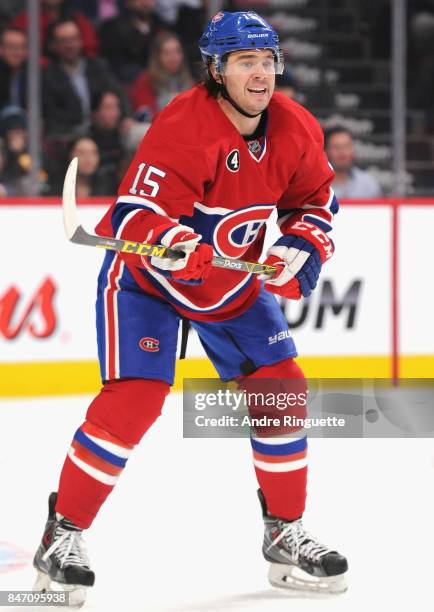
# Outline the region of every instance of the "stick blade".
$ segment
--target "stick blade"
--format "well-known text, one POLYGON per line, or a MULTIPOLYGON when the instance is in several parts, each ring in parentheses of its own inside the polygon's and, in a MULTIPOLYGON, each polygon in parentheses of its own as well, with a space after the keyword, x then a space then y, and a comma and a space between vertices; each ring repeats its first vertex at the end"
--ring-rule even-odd
POLYGON ((62 202, 64 226, 66 234, 68 239, 71 240, 79 225, 77 212, 76 195, 75 197, 76 187, 76 180, 78 163, 78 159, 76 156, 70 163, 65 176, 63 188, 62 202))

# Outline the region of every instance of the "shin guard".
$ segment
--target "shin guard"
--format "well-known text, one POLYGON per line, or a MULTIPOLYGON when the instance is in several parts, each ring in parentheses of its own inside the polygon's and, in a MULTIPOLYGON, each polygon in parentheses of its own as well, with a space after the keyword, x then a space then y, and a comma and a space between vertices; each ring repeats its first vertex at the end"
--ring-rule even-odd
MULTIPOLYGON (((251 436, 254 465, 258 482, 266 500, 267 506, 271 514, 288 520, 292 520, 301 516, 305 508, 307 473, 307 440, 304 430, 298 426, 282 425, 269 427, 256 427, 256 435, 251 436)), ((248 392, 272 393, 276 400, 288 397, 292 394, 304 399, 289 409, 281 410, 274 405, 272 409, 249 405, 250 416, 258 416, 265 414, 283 420, 283 415, 301 418, 306 416, 307 386, 302 371, 293 359, 289 358, 275 364, 260 367, 253 373, 239 381, 239 387, 248 392)))
POLYGON ((169 386, 166 382, 144 379, 127 379, 105 383, 102 390, 89 406, 86 416, 86 420, 76 431, 61 473, 56 510, 83 529, 90 526, 99 509, 116 483, 125 466, 129 456, 134 447, 161 413, 165 398, 169 391, 169 386))

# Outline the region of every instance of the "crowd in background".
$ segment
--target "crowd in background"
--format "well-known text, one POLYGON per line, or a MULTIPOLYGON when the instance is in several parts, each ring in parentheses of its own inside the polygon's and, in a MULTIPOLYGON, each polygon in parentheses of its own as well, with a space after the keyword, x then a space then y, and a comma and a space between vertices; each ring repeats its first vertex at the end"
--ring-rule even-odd
MULTIPOLYGON (((208 17, 207 0, 40 0, 40 43, 42 130, 42 168, 39 175, 38 193, 45 195, 60 195, 67 162, 74 156, 79 156, 78 197, 114 194, 125 170, 140 141, 156 114, 179 93, 186 90, 201 79, 202 71, 197 43, 208 17)), ((27 113, 27 66, 28 48, 26 3, 21 0, 2 0, 0 11, 0 196, 23 196, 35 194, 35 187, 30 181, 31 160, 28 151, 27 113)), ((354 175, 354 152, 351 148, 351 134, 338 129, 329 139, 329 156, 337 155, 336 162, 341 170, 338 178, 344 197, 361 195, 351 191, 362 181, 365 188, 369 179, 354 175), (342 144, 340 151, 332 144, 342 144)), ((288 68, 282 76, 277 76, 277 87, 291 98, 297 97, 297 85, 288 68)), ((221 6, 229 10, 234 8, 229 0, 221 6)))
MULTIPOLYGON (((199 0, 40 0, 41 102, 43 140, 39 192, 46 195, 60 194, 66 163, 79 153, 78 193, 81 197, 113 194, 131 157, 153 118, 177 94, 191 87, 200 77, 197 42, 207 18, 205 2, 199 0)), ((35 194, 35 190, 29 179, 31 161, 28 153, 27 104, 27 69, 28 47, 26 2, 14 0, 2 2, 0 9, 0 195, 18 196, 35 194)))

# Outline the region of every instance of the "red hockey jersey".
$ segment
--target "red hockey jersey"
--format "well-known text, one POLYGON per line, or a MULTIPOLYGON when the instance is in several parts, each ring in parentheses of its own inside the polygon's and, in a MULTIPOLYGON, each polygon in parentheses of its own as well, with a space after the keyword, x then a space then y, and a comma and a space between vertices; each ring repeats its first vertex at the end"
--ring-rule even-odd
MULTIPOLYGON (((257 261, 261 254, 266 221, 277 206, 283 233, 294 215, 318 224, 327 231, 338 207, 330 187, 333 172, 323 151, 323 134, 318 123, 306 109, 277 92, 273 95, 268 108, 265 136, 259 151, 244 139, 202 84, 175 98, 157 117, 141 143, 118 191, 118 198, 96 228, 98 234, 146 242, 151 237, 178 223, 189 226, 203 236, 202 241, 212 245, 216 254, 226 257, 257 261)), ((170 280, 155 270, 146 268, 138 256, 121 254, 132 275, 143 290, 171 302, 180 313, 192 319, 216 321, 240 315, 256 298, 260 287, 258 279, 250 274, 215 267, 206 281, 199 285, 190 285, 170 280)))

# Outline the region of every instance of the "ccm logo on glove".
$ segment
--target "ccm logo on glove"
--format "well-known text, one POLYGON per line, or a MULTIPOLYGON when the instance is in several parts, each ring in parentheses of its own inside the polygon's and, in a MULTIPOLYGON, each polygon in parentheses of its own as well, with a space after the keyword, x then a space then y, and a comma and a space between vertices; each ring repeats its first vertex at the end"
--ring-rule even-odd
POLYGON ((291 227, 290 234, 295 235, 302 236, 309 240, 317 247, 321 257, 321 261, 323 262, 332 257, 334 249, 333 243, 325 232, 315 225, 311 223, 302 221, 296 221, 291 227))
MULTIPOLYGON (((202 237, 200 234, 196 234, 192 228, 180 225, 176 225, 162 233, 155 241, 175 251, 179 251, 182 256, 178 259, 150 257, 150 262, 151 266, 164 276, 179 282, 185 282, 193 284, 200 283, 209 276, 212 268, 213 249, 210 245, 199 242, 202 237)), ((142 261, 145 266, 149 268, 148 263, 148 258, 142 257, 142 261)))

